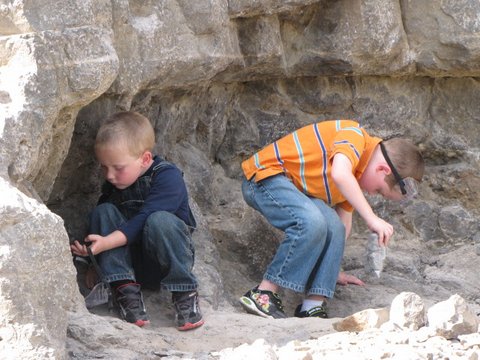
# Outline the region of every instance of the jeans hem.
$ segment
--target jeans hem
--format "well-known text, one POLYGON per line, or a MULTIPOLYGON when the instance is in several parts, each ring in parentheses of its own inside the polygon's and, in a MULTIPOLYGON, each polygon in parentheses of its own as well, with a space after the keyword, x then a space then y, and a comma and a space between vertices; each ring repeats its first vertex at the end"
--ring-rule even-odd
POLYGON ((272 276, 268 274, 264 274, 264 279, 274 283, 283 288, 284 288, 295 291, 296 292, 303 293, 305 290, 305 286, 286 281, 277 277, 272 276))
POLYGON ((197 290, 198 286, 197 284, 161 284, 162 288, 163 289, 164 289, 171 292, 184 292, 197 290))
POLYGON ((137 281, 136 280, 134 274, 129 273, 131 274, 126 273, 128 274, 116 274, 112 275, 104 276, 102 280, 107 282, 109 283, 117 281, 126 280, 130 280, 133 282, 137 281))
POLYGON ((333 298, 334 295, 334 291, 332 291, 325 289, 309 289, 307 293, 307 296, 312 295, 318 295, 323 296, 329 298, 333 298))

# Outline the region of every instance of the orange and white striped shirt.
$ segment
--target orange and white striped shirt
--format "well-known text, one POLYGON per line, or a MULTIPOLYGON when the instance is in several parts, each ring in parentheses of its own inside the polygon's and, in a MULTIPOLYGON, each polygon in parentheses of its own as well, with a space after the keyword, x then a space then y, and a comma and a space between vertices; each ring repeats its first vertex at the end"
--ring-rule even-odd
POLYGON ((301 191, 309 196, 322 199, 328 204, 332 206, 338 205, 347 211, 353 211, 353 207, 348 203, 332 181, 331 174, 332 161, 335 154, 341 153, 348 157, 352 164, 352 171, 357 180, 361 177, 372 155, 376 145, 380 142, 380 138, 371 136, 354 120, 333 120, 311 124, 299 129, 267 146, 242 163, 242 168, 247 179, 252 179, 256 182, 274 175, 282 173, 292 180, 293 184, 301 191))

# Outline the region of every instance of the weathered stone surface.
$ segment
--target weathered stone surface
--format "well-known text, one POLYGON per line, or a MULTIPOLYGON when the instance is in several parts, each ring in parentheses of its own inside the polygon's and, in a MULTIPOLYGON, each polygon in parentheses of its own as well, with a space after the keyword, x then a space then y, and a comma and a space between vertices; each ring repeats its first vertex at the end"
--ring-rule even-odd
POLYGON ((208 80, 231 64, 241 62, 236 35, 227 15, 226 5, 224 1, 214 1, 202 0, 194 2, 169 0, 160 2, 139 3, 122 1, 113 10, 114 21, 112 25, 113 29, 115 50, 121 60, 119 73, 110 91, 123 96, 119 106, 129 109, 133 98, 140 90, 186 86, 208 80))
MULTIPOLYGON (((15 318, 19 338, 3 335, 0 345, 10 349, 18 345, 18 358, 33 357, 33 347, 46 357, 62 357, 66 321, 69 326, 69 348, 92 357, 155 356, 140 347, 128 350, 127 338, 135 335, 113 321, 122 331, 109 330, 92 349, 80 334, 94 334, 88 312, 76 311, 66 320, 67 303, 81 306, 81 299, 71 283, 74 278, 68 252, 68 240, 58 219, 38 203, 42 201, 63 218, 70 237, 83 237, 86 215, 96 201, 101 179, 91 148, 97 127, 107 115, 122 108, 140 111, 152 119, 157 135, 156 151, 176 162, 183 169, 200 226, 194 236, 197 246, 196 270, 207 312, 223 310, 237 314, 237 298, 257 282, 283 236, 244 203, 240 190, 240 162, 266 144, 303 125, 327 119, 358 118, 367 129, 379 136, 406 135, 422 148, 428 164, 420 198, 406 204, 390 204, 371 197, 374 210, 396 227, 382 278, 363 287, 339 287, 329 306, 330 316, 346 316, 368 308, 386 307, 401 291, 415 291, 428 303, 440 301, 455 291, 471 303, 479 304, 480 283, 474 270, 480 267, 478 252, 480 175, 480 120, 478 3, 472 0, 432 2, 428 1, 314 0, 223 1, 217 0, 144 2, 76 0, 31 2, 19 0, 0 3, 0 128, 0 177, 3 183, 0 206, 8 216, 0 219, 1 245, 10 252, 1 259, 9 262, 0 271, 1 297, 15 293, 19 276, 29 299, 24 303, 8 302, 1 319, 15 318), (47 258, 53 253, 57 262, 47 261, 48 283, 63 287, 59 301, 62 310, 56 320, 43 318, 50 307, 33 276, 40 267, 36 255, 47 258), (20 197, 26 205, 10 206, 3 193, 20 197), (10 272, 11 259, 29 266, 10 272), (10 224, 11 214, 23 215, 10 224), (29 310, 18 316, 17 307, 29 310)), ((413 350, 405 345, 411 333, 391 334, 370 332, 365 344, 379 345, 378 357, 442 357, 459 351, 473 359, 477 350, 466 350, 442 338, 423 335, 426 346, 413 350)), ((337 335, 318 342, 295 346, 298 357, 325 356, 335 349, 342 356, 359 350, 348 336, 337 335)), ((363 278, 365 225, 355 216, 354 231, 345 251, 344 269, 363 278)), ((172 343, 171 318, 160 318, 168 326, 155 328, 149 338, 172 343)), ((169 314, 168 300, 158 304, 154 295, 147 305, 162 314, 169 314)), ((287 311, 291 312, 301 299, 287 291, 283 295, 287 311)), ((220 333, 228 347, 240 340, 220 333)), ((189 342, 186 336, 174 344, 180 348, 189 342)), ((301 336, 292 329, 282 339, 301 336)), ((248 319, 243 324, 236 329, 248 328, 248 319)))
POLYGON ((62 31, 47 31, 3 38, 0 42, 2 51, 0 56, 4 65, 0 67, 0 91, 5 98, 0 104, 2 115, 0 122, 0 174, 14 182, 26 181, 31 182, 42 199, 48 199, 55 178, 67 154, 76 117, 79 109, 97 97, 109 87, 117 73, 118 59, 114 53, 109 35, 104 29, 85 27, 81 28, 68 28, 62 31))
POLYGON ((462 297, 457 294, 451 296, 448 300, 438 303, 428 309, 427 315, 428 319, 428 326, 434 328, 437 334, 448 339, 456 338, 461 335, 477 332, 479 327, 480 321, 473 309, 468 305, 462 297))
MULTIPOLYGON (((470 333, 466 335, 458 335, 459 341, 452 341, 438 334, 438 328, 421 327, 416 331, 409 330, 404 326, 399 326, 391 321, 378 328, 372 327, 360 330, 351 329, 302 342, 298 341, 292 341, 284 345, 271 343, 259 340, 249 345, 244 344, 235 348, 226 349, 214 354, 222 359, 254 357, 259 354, 275 359, 338 359, 344 357, 348 358, 354 355, 356 359, 405 359, 457 358, 476 359, 480 354, 478 333, 470 333)), ((402 302, 408 299, 418 302, 422 302, 418 295, 411 293, 405 293, 393 300, 390 309, 395 313, 403 313, 402 318, 411 318, 411 309, 406 308, 402 302)), ((446 320, 442 327, 446 328, 458 322, 457 315, 461 320, 463 309, 455 308, 456 315, 446 320)), ((436 308, 438 304, 431 307, 429 311, 436 308)), ((461 302, 461 298, 457 298, 455 302, 461 302)), ((334 327, 343 322, 335 322, 334 327)), ((318 319, 304 319, 307 320, 318 321, 318 319)))
POLYGON ((245 344, 238 347, 234 349, 226 349, 220 352, 219 359, 225 359, 239 360, 249 358, 253 356, 268 360, 274 360, 278 359, 271 345, 267 343, 264 339, 260 339, 250 344, 245 344))
POLYGON ((478 331, 477 333, 473 333, 465 335, 459 335, 458 338, 461 342, 466 348, 476 348, 474 347, 480 348, 480 334, 478 331))
POLYGON ((392 302, 389 319, 393 324, 413 330, 417 330, 425 325, 425 307, 422 298, 416 294, 411 292, 401 292, 392 302))
POLYGON ((75 309, 80 300, 77 286, 74 280, 75 274, 65 243, 67 239, 62 220, 47 209, 45 205, 27 196, 0 177, 0 191, 2 198, 0 207, 0 353, 12 359, 22 358, 26 359, 35 358, 54 359, 63 357, 65 349, 67 323, 67 312, 75 309))
POLYGON ((259 15, 268 14, 296 10, 296 8, 319 2, 319 0, 266 0, 262 1, 252 0, 229 0, 228 5, 229 15, 233 17, 251 17, 259 15))
POLYGON ((405 30, 409 39, 409 44, 419 72, 429 76, 446 76, 453 72, 461 76, 478 76, 479 67, 480 45, 478 15, 480 8, 478 2, 466 0, 450 0, 439 2, 433 2, 426 0, 418 1, 402 1, 402 10, 404 17, 405 30))
POLYGON ((340 321, 333 324, 333 328, 337 331, 348 331, 352 332, 357 331, 362 331, 368 329, 375 328, 379 328, 383 324, 389 320, 389 308, 384 308, 382 309, 367 309, 351 315, 345 318, 340 321))

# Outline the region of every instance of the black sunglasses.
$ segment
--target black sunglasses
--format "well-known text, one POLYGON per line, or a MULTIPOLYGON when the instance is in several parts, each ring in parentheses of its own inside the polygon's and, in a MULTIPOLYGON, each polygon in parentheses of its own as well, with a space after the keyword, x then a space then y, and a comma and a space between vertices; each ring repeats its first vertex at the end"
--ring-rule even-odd
POLYGON ((381 151, 387 163, 391 169, 397 184, 401 187, 400 188, 402 195, 406 195, 407 193, 406 189, 405 188, 405 183, 403 179, 398 172, 395 167, 394 167, 392 162, 388 155, 384 145, 383 142, 378 143, 380 144, 381 151))

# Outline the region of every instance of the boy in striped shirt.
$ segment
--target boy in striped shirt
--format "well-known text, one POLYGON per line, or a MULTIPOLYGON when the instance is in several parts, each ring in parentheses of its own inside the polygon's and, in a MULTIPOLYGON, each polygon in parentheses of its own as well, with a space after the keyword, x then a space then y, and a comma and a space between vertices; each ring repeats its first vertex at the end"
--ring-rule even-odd
POLYGON ((386 246, 393 233, 393 226, 376 215, 364 196, 364 192, 371 195, 378 194, 389 200, 402 200, 416 196, 417 184, 422 180, 424 169, 423 158, 418 148, 406 139, 396 138, 385 140, 369 135, 355 120, 335 120, 320 122, 303 127, 267 146, 242 163, 245 178, 242 185, 243 196, 248 205, 260 212, 273 226, 284 231, 285 236, 266 271, 260 284, 246 293, 240 300, 246 311, 265 317, 286 318, 281 301, 277 293, 280 287, 306 294, 305 300, 296 309, 294 315, 298 317, 326 317, 326 299, 333 297, 336 283, 344 284, 351 283, 363 285, 361 280, 340 272, 345 241, 351 230, 353 210, 357 211, 371 231, 377 233, 380 245, 386 246))

